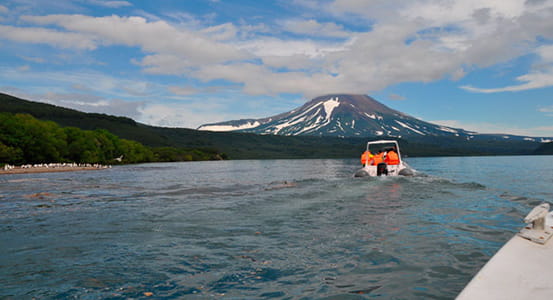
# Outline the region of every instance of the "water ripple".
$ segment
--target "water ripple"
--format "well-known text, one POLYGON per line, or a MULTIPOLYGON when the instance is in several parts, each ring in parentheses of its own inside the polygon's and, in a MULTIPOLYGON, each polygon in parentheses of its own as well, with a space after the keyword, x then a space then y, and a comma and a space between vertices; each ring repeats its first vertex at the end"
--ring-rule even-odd
POLYGON ((530 208, 553 194, 550 184, 553 164, 550 157, 528 157, 525 162, 510 162, 510 170, 533 168, 532 176, 522 177, 503 171, 500 157, 483 161, 477 158, 437 158, 413 159, 409 163, 423 174, 415 177, 358 179, 350 176, 357 167, 357 160, 290 160, 152 164, 115 167, 107 172, 83 172, 77 177, 72 174, 28 174, 0 178, 0 238, 6 242, 0 243, 0 298, 43 298, 126 299, 130 298, 185 299, 225 298, 234 299, 404 299, 453 298, 485 262, 520 227, 520 220, 530 208))

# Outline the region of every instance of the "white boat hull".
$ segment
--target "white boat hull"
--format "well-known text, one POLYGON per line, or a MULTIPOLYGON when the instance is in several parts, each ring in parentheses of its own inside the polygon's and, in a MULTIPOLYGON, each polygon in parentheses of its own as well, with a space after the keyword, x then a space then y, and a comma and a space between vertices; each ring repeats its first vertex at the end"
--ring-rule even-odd
MULTIPOLYGON (((553 269, 553 238, 542 244, 520 236, 524 234, 517 234, 502 247, 473 278, 456 299, 460 300, 475 299, 502 299, 553 299, 553 280, 549 275, 553 269)), ((553 213, 549 212, 545 220, 546 231, 551 229, 553 225, 553 213)), ((543 234, 538 234, 537 239, 543 238, 543 234)))
POLYGON ((405 176, 409 176, 413 175, 413 171, 403 162, 398 165, 386 165, 387 170, 387 174, 383 175, 378 175, 378 171, 377 166, 373 166, 371 165, 365 166, 357 171, 354 175, 356 177, 364 177, 371 176, 369 177, 380 176, 398 176, 402 175, 405 176))

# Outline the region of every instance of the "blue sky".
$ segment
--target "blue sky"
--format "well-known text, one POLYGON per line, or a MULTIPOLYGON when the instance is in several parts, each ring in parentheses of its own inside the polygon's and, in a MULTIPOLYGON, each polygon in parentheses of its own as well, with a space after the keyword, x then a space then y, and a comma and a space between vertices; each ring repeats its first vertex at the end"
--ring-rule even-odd
POLYGON ((547 0, 289 0, 166 0, 148 1, 58 0, 54 1, 4 0, 0 4, 0 91, 27 99, 45 102, 86 111, 128 116, 138 121, 154 125, 195 128, 202 124, 235 119, 266 117, 294 109, 314 97, 332 93, 366 93, 388 106, 427 121, 487 133, 504 133, 553 137, 553 1, 547 0))

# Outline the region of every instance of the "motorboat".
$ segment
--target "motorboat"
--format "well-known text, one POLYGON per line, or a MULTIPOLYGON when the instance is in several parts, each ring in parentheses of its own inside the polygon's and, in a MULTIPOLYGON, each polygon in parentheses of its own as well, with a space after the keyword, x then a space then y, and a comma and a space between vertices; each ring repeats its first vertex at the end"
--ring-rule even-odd
POLYGON ((388 176, 413 176, 415 171, 404 162, 402 158, 398 142, 394 140, 379 140, 367 142, 366 151, 362 154, 367 156, 364 160, 362 155, 363 167, 354 173, 354 177, 365 177, 388 176), (373 158, 374 157, 380 155, 382 159, 381 163, 373 158), (394 160, 388 160, 392 155, 394 156, 394 160))
POLYGON ((553 269, 553 238, 553 214, 548 203, 542 203, 531 210, 524 220, 525 226, 506 243, 484 266, 472 279, 458 296, 456 300, 487 299, 553 299, 553 282, 547 274, 553 269))

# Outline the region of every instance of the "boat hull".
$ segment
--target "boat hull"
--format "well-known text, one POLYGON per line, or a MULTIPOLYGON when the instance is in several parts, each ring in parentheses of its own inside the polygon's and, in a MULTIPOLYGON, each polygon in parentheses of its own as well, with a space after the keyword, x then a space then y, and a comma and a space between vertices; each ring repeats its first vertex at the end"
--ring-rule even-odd
POLYGON ((378 166, 368 165, 358 170, 354 173, 354 177, 366 177, 389 176, 410 176, 414 175, 414 171, 410 168, 403 162, 397 165, 385 165, 386 168, 386 172, 382 172, 378 170, 378 166))
MULTIPOLYGON (((458 296, 456 300, 482 299, 553 299, 553 282, 549 276, 553 267, 553 238, 543 244, 521 236, 525 235, 519 233, 510 239, 485 265, 473 278, 458 296)), ((553 213, 549 212, 546 219, 546 228, 553 228, 553 213)))

